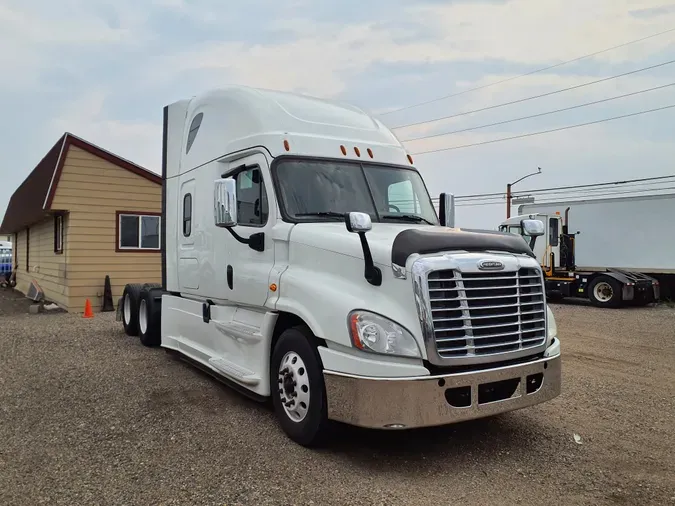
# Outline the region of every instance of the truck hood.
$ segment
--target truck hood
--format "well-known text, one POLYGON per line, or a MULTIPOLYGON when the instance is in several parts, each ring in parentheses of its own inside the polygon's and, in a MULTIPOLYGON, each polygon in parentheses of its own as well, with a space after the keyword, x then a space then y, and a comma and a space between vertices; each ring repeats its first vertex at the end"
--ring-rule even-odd
MULTIPOLYGON (((416 253, 423 254, 444 251, 500 251, 533 256, 532 250, 521 236, 513 234, 482 230, 467 230, 437 226, 393 223, 373 223, 372 230, 366 233, 374 262, 383 266, 390 266, 394 263, 405 267, 408 256, 416 253)), ((290 237, 291 241, 319 249, 363 259, 363 252, 358 234, 349 233, 342 222, 302 223, 294 226, 290 237)))

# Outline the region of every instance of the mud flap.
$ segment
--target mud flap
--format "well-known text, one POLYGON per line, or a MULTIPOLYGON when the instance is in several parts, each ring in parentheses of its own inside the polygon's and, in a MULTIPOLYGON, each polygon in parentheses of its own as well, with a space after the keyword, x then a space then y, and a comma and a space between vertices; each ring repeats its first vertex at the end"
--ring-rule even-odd
POLYGON ((118 301, 116 313, 116 321, 122 321, 123 298, 124 297, 120 297, 118 301))

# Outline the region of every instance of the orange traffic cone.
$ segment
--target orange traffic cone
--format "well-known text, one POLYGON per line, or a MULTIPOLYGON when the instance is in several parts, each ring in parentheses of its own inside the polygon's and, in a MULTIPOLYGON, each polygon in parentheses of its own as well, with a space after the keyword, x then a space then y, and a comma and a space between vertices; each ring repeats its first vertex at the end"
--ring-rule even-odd
POLYGON ((86 299, 85 306, 85 308, 83 318, 93 318, 94 316, 92 309, 92 307, 89 299, 86 299))

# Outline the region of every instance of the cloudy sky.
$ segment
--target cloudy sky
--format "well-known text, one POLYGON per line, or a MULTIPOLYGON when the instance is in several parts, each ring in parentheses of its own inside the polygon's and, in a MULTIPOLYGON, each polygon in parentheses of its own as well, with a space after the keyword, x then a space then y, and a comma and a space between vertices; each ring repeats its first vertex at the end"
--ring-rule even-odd
MULTIPOLYGON (((394 130, 403 139, 467 129, 675 83, 675 64, 537 99, 469 114, 456 115, 675 60, 675 31, 543 72, 397 112, 390 111, 486 85, 670 29, 675 28, 675 4, 664 0, 293 0, 221 1, 217 0, 0 0, 0 104, 4 119, 0 138, 1 160, 0 213, 6 206, 11 194, 65 130, 158 172, 161 158, 161 115, 163 105, 229 82, 292 91, 349 101, 379 115, 391 127, 454 115, 448 120, 394 130)), ((548 134, 468 147, 463 146, 675 104, 675 86, 547 116, 405 143, 412 153, 453 147, 457 148, 413 156, 432 193, 451 191, 458 195, 503 191, 506 184, 542 166, 543 173, 518 185, 525 189, 675 174, 674 109, 548 134)), ((458 207, 458 224, 493 228, 505 215, 502 202, 493 205, 458 207)))

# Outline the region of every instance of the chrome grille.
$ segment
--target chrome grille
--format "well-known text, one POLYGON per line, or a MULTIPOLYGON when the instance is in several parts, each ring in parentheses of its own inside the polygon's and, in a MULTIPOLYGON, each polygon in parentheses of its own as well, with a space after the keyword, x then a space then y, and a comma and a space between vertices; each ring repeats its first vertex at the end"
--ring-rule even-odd
POLYGON ((505 353, 539 347, 546 342, 546 306, 541 272, 533 268, 520 268, 517 272, 463 273, 457 270, 440 270, 430 272, 427 278, 435 341, 438 354, 441 358, 459 358, 469 356, 481 356, 505 353))

